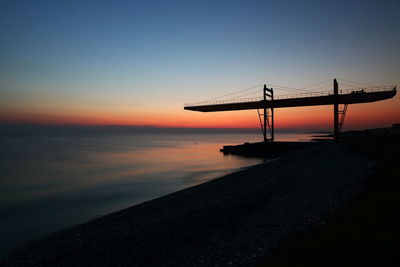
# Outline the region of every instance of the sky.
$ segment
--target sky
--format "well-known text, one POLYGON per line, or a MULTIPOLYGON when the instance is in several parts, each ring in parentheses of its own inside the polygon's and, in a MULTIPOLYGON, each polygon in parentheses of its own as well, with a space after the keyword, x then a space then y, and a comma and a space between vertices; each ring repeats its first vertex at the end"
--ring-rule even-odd
MULTIPOLYGON (((394 1, 165 1, 38 1, 1 0, 0 7, 0 122, 56 124, 103 125, 115 124, 166 127, 260 127, 256 110, 209 113, 202 113, 183 110, 183 104, 211 99, 238 90, 266 83, 296 88, 302 88, 317 82, 336 78, 376 85, 400 85, 400 19, 400 2, 394 1)), ((349 105, 344 130, 388 126, 400 122, 400 99, 397 95, 394 99, 374 103, 349 105)), ((331 106, 280 109, 276 111, 276 127, 283 129, 317 129, 324 130, 332 128, 333 112, 331 106)), ((277 95, 289 92, 276 88, 277 95)), ((341 89, 351 84, 342 84, 338 81, 341 89)), ((251 96, 261 96, 261 86, 259 93, 251 96)))

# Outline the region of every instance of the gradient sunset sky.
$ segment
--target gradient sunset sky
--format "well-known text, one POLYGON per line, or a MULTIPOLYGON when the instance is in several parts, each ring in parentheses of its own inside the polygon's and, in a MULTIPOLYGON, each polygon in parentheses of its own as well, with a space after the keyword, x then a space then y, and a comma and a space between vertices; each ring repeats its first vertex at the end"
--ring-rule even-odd
MULTIPOLYGON (((243 111, 202 113, 183 110, 183 103, 201 101, 263 83, 302 88, 319 81, 336 78, 378 85, 400 85, 400 1, 171 1, 36 1, 2 0, 0 6, 0 122, 23 122, 49 124, 107 124, 146 125, 168 127, 259 127, 257 111, 243 111)), ((400 96, 381 102, 349 106, 344 129, 389 126, 400 121, 400 96)), ((276 113, 276 128, 311 129, 331 129, 333 116, 332 106, 279 109, 276 113)), ((343 88, 348 88, 349 84, 338 84, 343 88)), ((289 93, 276 89, 277 94, 289 93)))

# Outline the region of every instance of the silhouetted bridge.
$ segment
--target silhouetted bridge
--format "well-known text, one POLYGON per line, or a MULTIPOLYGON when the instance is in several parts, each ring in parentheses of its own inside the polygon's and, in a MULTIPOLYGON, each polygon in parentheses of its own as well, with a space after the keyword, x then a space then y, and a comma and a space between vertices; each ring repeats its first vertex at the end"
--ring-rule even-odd
POLYGON ((337 80, 334 78, 333 91, 315 92, 306 92, 274 97, 274 92, 272 88, 268 88, 264 84, 263 93, 263 97, 253 98, 242 98, 212 101, 207 101, 189 104, 185 104, 184 109, 188 110, 204 112, 229 111, 238 110, 261 109, 265 111, 262 115, 258 112, 265 142, 274 140, 274 108, 280 108, 325 105, 334 105, 334 134, 335 140, 339 140, 339 134, 343 126, 345 116, 348 104, 365 103, 379 101, 392 98, 396 95, 396 86, 367 87, 354 89, 339 90, 337 80), (339 111, 339 104, 344 104, 344 108, 339 111), (267 127, 271 137, 267 139, 267 127), (260 119, 263 115, 263 121, 260 119), (342 117, 339 119, 339 114, 342 117))

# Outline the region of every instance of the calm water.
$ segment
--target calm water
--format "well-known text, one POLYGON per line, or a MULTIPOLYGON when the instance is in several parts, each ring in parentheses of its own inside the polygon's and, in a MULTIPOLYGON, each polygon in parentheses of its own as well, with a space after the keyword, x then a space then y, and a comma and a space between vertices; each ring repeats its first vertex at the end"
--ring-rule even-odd
MULTIPOLYGON (((245 167, 260 163, 261 159, 252 159, 235 156, 225 156, 218 151, 224 145, 260 141, 260 134, 138 134, 120 135, 111 134, 107 135, 67 135, 20 137, 3 137, 0 142, 0 256, 4 256, 13 247, 34 238, 59 229, 81 223, 105 214, 191 186, 198 184, 245 167)), ((280 134, 278 140, 299 140, 306 139, 306 135, 280 134)))

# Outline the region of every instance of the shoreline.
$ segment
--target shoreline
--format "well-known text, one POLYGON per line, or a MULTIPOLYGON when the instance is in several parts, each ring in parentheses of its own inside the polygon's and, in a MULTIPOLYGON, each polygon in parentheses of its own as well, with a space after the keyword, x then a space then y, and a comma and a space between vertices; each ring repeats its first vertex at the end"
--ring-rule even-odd
POLYGON ((370 174, 373 164, 371 160, 358 157, 346 152, 343 144, 323 143, 311 147, 286 153, 279 160, 253 166, 248 168, 123 210, 115 212, 100 218, 44 237, 14 251, 2 263, 6 266, 23 266, 36 264, 40 266, 56 265, 60 266, 79 265, 157 266, 212 265, 254 265, 268 254, 270 250, 279 245, 279 241, 290 233, 308 231, 324 222, 339 207, 348 201, 363 188, 366 179, 370 174))
POLYGON ((373 137, 362 134, 361 138, 351 138, 347 144, 348 150, 357 155, 367 156, 376 162, 372 175, 368 179, 365 189, 360 192, 347 204, 341 207, 328 219, 326 224, 320 225, 307 234, 303 233, 295 233, 282 240, 282 244, 268 257, 259 262, 258 266, 343 266, 399 266, 400 260, 398 253, 399 249, 398 241, 400 237, 398 230, 400 218, 398 210, 400 198, 400 170, 398 166, 398 157, 400 150, 400 136, 386 136, 373 137))

